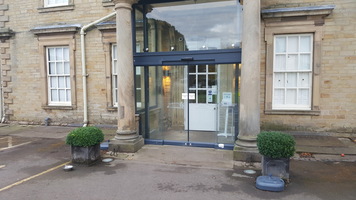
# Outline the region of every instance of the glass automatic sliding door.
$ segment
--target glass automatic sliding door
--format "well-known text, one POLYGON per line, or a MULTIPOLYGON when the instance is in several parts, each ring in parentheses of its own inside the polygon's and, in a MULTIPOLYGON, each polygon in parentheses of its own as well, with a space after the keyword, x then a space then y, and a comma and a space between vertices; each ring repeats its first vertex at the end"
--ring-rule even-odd
POLYGON ((145 133, 148 139, 161 140, 165 143, 174 142, 180 143, 183 145, 193 145, 196 143, 201 143, 213 145, 221 143, 228 144, 234 142, 236 122, 238 92, 237 94, 236 64, 222 64, 218 65, 208 64, 201 64, 199 65, 189 65, 155 66, 148 67, 148 83, 149 101, 148 118, 149 134, 145 133))
POLYGON ((155 105, 150 104, 149 113, 149 139, 163 140, 168 141, 176 141, 187 142, 188 138, 187 131, 184 127, 184 109, 187 102, 184 97, 185 83, 184 71, 186 67, 182 65, 183 66, 157 66, 149 67, 149 91, 150 101, 156 101, 155 105))

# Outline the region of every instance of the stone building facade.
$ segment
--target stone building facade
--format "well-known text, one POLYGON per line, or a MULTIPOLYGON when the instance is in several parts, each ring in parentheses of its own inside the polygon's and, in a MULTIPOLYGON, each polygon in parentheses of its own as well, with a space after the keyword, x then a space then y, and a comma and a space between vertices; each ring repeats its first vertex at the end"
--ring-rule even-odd
MULTIPOLYGON (((46 119, 50 119, 52 125, 102 125, 121 126, 119 121, 124 119, 129 111, 125 110, 128 106, 118 106, 124 110, 117 112, 116 94, 124 91, 125 101, 133 103, 136 95, 136 104, 131 103, 129 107, 139 109, 147 101, 154 102, 147 94, 157 92, 137 86, 144 83, 149 84, 150 78, 145 79, 141 76, 146 69, 138 67, 132 75, 118 76, 112 66, 126 59, 133 64, 132 52, 146 52, 145 46, 152 48, 152 44, 141 41, 144 26, 152 27, 147 32, 150 38, 155 34, 161 43, 156 41, 154 48, 158 51, 184 49, 188 44, 177 46, 170 46, 163 42, 168 38, 172 41, 180 41, 183 34, 172 24, 162 21, 148 21, 146 25, 140 25, 143 19, 136 14, 135 34, 131 54, 119 54, 123 47, 120 42, 115 46, 119 37, 127 33, 122 29, 126 22, 117 22, 125 17, 119 16, 123 10, 130 10, 130 6, 138 1, 120 0, 61 0, 57 1, 43 0, 28 1, 14 0, 0 0, 0 12, 1 106, 1 122, 27 124, 44 124, 46 119), (136 84, 136 91, 121 90, 120 85, 129 82, 136 84), (64 72, 49 73, 51 64, 63 67, 64 72), (116 89, 117 79, 124 79, 116 89), (117 28, 125 33, 116 33, 117 28)), ((259 130, 287 130, 344 132, 354 134, 356 130, 356 78, 356 2, 352 0, 335 1, 331 0, 295 0, 291 1, 277 0, 246 0, 242 3, 245 27, 251 28, 251 34, 243 29, 242 47, 241 92, 236 93, 235 103, 240 104, 240 109, 233 116, 235 125, 230 125, 235 141, 239 125, 241 139, 245 134, 255 136, 259 130), (298 50, 292 50, 295 40, 300 46, 298 50), (309 43, 306 48, 302 47, 303 42, 309 43), (283 68, 283 61, 288 66, 283 68), (256 37, 260 38, 255 45, 256 37), (278 52, 277 47, 283 49, 278 52)), ((156 115, 158 108, 146 115, 141 114, 139 120, 142 127, 150 119, 157 124, 165 120, 164 128, 160 127, 156 129, 168 129, 171 119, 156 115)), ((173 74, 174 70, 166 68, 155 76, 163 78, 156 83, 158 88, 169 90, 162 82, 169 74, 173 74)), ((172 103, 168 105, 183 110, 185 105, 172 103)), ((161 1, 150 1, 140 0, 138 4, 153 3, 161 3, 161 1)), ((141 127, 141 133, 152 132, 149 128, 141 127)), ((180 60, 189 62, 190 56, 186 56, 180 60)), ((135 12, 148 6, 138 6, 135 12)), ((207 101, 215 102, 214 98, 209 96, 207 101)), ((240 79, 237 74, 231 80, 240 79)), ((227 116, 232 111, 225 111, 227 116)), ((218 113, 225 118, 225 113, 218 113)), ((164 102, 164 98, 156 103, 164 102)))

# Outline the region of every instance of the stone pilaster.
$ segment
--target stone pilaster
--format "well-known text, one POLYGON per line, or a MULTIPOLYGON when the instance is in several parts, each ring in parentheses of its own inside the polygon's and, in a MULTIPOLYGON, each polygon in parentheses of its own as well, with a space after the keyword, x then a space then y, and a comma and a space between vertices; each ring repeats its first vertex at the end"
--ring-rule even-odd
POLYGON ((11 84, 12 80, 11 73, 11 65, 10 44, 10 38, 14 35, 13 31, 5 26, 9 20, 9 16, 6 15, 6 11, 8 10, 9 6, 5 4, 3 0, 0 0, 0 87, 0 122, 9 120, 9 117, 14 114, 10 107, 13 103, 13 100, 11 96, 12 92, 11 84))
POLYGON ((241 83, 240 100, 239 134, 235 145, 234 156, 234 160, 249 161, 256 161, 260 159, 260 157, 257 151, 256 138, 260 131, 260 53, 261 49, 260 38, 261 21, 260 12, 260 0, 243 1, 243 20, 242 53, 241 83))
POLYGON ((118 127, 117 134, 110 144, 110 150, 113 150, 123 152, 135 152, 143 146, 144 142, 142 137, 138 135, 137 126, 137 121, 135 113, 135 100, 134 77, 133 59, 132 34, 132 23, 131 18, 132 6, 137 0, 114 0, 116 15, 116 30, 118 61, 118 112, 118 127))

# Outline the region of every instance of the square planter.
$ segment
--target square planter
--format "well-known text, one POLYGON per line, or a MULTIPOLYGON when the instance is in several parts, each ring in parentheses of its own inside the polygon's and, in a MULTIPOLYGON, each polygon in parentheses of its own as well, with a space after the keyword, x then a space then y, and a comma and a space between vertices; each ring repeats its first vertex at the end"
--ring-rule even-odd
POLYGON ((264 156, 262 156, 262 174, 263 176, 267 176, 271 175, 274 176, 281 178, 285 180, 289 180, 289 172, 290 158, 272 158, 264 156))
POLYGON ((100 144, 97 144, 93 146, 83 147, 75 146, 71 146, 72 162, 72 163, 76 164, 85 165, 91 165, 99 161, 100 157, 100 144))

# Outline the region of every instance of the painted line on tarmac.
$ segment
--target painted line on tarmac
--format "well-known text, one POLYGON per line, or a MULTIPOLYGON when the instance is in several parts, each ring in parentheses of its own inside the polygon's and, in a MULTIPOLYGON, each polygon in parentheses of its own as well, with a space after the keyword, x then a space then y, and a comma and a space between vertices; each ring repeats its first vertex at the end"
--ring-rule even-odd
POLYGON ((9 189, 13 187, 21 184, 28 181, 33 179, 39 176, 43 175, 47 173, 55 170, 65 165, 70 163, 72 161, 69 161, 54 167, 42 172, 27 178, 21 180, 5 187, 1 188, 0 191, 1 192, 5 190, 9 189))
POLYGON ((4 150, 13 148, 25 145, 31 143, 31 142, 32 141, 28 142, 16 145, 8 147, 2 148, 0 148, 0 151, 3 151, 4 150))

